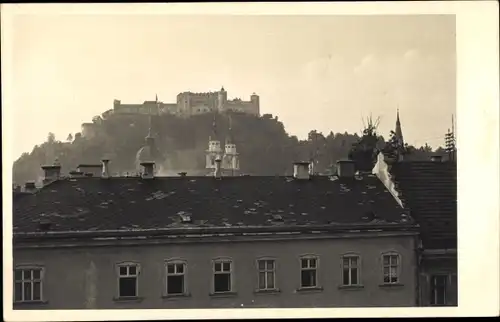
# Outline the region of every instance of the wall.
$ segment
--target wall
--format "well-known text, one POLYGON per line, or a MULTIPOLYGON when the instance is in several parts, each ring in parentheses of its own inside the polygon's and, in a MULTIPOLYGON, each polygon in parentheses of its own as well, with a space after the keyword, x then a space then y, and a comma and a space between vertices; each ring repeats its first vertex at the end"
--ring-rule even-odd
POLYGON ((416 261, 414 255, 414 237, 403 236, 366 239, 323 239, 309 240, 297 239, 276 241, 173 244, 141 246, 104 247, 61 249, 34 249, 14 250, 14 265, 37 264, 45 266, 44 297, 46 304, 32 305, 16 305, 15 309, 81 309, 87 307, 111 309, 130 308, 214 308, 245 307, 307 307, 416 306, 416 261), (141 274, 139 284, 139 296, 144 298, 138 302, 116 302, 112 300, 116 293, 117 281, 115 273, 115 264, 123 261, 135 261, 141 263, 141 274), (190 298, 162 299, 164 272, 164 261, 170 258, 180 258, 188 261, 188 281, 190 298), (234 260, 236 296, 215 298, 210 296, 212 272, 211 260, 220 256, 229 256, 234 260), (338 289, 341 282, 341 254, 350 251, 358 252, 362 256, 361 279, 364 289, 338 289), (302 293, 295 291, 300 284, 299 256, 305 254, 320 255, 318 276, 319 286, 324 287, 322 291, 302 293), (276 294, 254 294, 257 284, 256 259, 263 256, 275 258, 277 267, 276 282, 280 292, 276 294), (402 257, 401 286, 391 287, 379 287, 382 281, 381 252, 392 250, 399 252, 402 257))

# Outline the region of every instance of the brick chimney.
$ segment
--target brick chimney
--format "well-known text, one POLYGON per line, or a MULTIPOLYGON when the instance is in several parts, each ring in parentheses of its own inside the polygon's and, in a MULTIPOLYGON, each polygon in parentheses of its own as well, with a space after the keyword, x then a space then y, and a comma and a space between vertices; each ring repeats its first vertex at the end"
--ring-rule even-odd
POLYGON ((306 180, 310 179, 310 162, 307 162, 303 161, 301 162, 295 162, 294 165, 294 170, 293 177, 296 179, 302 180, 306 180))
POLYGON ((143 167, 142 178, 145 179, 150 179, 154 178, 154 167, 155 163, 151 161, 146 161, 139 164, 143 167))
POLYGON ((222 177, 221 160, 219 157, 215 160, 215 166, 214 177, 216 178, 220 178, 222 177))
POLYGON ((108 178, 110 177, 109 166, 109 159, 102 159, 102 177, 104 178, 108 178))
POLYGON ((355 162, 352 160, 338 160, 337 163, 337 176, 340 178, 354 178, 355 176, 356 171, 355 162))
POLYGON ((24 187, 25 192, 33 192, 37 190, 36 185, 35 187, 35 182, 33 181, 30 181, 26 182, 24 187))
POLYGON ((41 167, 44 172, 44 176, 43 183, 45 184, 52 181, 57 180, 60 178, 61 169, 61 165, 46 165, 41 167))

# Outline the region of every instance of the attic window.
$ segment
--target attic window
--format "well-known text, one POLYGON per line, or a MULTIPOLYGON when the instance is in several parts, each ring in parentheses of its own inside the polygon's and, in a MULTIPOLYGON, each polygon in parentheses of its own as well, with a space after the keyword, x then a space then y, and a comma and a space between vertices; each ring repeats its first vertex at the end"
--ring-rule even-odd
POLYGON ((192 222, 191 215, 187 214, 180 214, 181 222, 186 223, 188 223, 192 222))

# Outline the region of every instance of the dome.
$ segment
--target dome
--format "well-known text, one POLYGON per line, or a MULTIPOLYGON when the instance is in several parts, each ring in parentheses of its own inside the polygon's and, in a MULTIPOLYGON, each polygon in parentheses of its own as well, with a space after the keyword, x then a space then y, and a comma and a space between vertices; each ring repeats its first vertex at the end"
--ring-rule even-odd
POLYGON ((149 147, 151 146, 145 146, 138 150, 138 151, 136 155, 136 161, 141 162, 150 161, 154 161, 154 159, 152 155, 152 149, 149 147))

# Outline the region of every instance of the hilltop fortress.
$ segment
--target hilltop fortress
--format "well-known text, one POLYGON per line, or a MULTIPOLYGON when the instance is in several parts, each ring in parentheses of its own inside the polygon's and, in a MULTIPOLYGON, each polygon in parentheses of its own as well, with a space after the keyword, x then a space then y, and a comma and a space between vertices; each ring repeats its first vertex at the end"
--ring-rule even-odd
POLYGON ((220 91, 199 93, 187 92, 178 93, 176 103, 167 103, 151 101, 146 101, 141 104, 124 104, 119 100, 114 100, 113 114, 149 114, 151 109, 154 113, 167 114, 172 114, 185 117, 217 111, 221 112, 230 111, 245 113, 259 116, 260 111, 259 100, 259 96, 254 93, 250 96, 250 100, 246 101, 236 98, 232 100, 228 100, 227 91, 222 87, 220 91), (158 112, 156 111, 157 107, 156 104, 158 104, 158 112))

